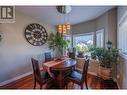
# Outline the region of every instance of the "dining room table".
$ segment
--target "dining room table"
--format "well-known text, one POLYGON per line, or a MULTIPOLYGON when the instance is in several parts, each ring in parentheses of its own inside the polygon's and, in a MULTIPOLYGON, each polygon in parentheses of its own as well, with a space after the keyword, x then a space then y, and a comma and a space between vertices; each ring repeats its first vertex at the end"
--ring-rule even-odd
POLYGON ((58 79, 60 80, 56 80, 58 84, 57 87, 57 88, 62 89, 63 87, 64 80, 62 79, 64 79, 64 75, 66 71, 74 69, 72 68, 75 67, 77 62, 76 61, 75 59, 68 58, 64 58, 60 60, 55 59, 57 60, 53 60, 48 62, 43 63, 43 67, 44 65, 46 67, 49 74, 49 76, 50 74, 52 78, 52 73, 51 75, 52 72, 51 71, 53 70, 58 72, 59 74, 57 79, 58 79))

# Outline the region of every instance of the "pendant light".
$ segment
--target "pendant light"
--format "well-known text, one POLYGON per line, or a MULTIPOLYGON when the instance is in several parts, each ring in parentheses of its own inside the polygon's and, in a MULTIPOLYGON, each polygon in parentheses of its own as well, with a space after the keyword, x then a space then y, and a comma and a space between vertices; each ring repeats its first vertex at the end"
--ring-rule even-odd
MULTIPOLYGON (((66 34, 67 31, 71 29, 71 24, 68 20, 65 24, 60 24, 57 26, 59 34, 60 33, 66 34)), ((65 15, 63 14, 67 14, 71 12, 71 6, 57 6, 56 8, 59 13, 65 15)))

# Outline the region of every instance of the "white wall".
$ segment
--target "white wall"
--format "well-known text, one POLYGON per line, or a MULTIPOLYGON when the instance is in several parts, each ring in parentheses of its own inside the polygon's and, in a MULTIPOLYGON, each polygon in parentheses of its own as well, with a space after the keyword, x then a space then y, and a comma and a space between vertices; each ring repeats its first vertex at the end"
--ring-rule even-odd
POLYGON ((7 80, 18 76, 32 71, 31 61, 31 57, 36 56, 37 58, 42 57, 42 60, 44 60, 44 57, 42 55, 44 52, 49 51, 48 46, 49 45, 45 44, 41 46, 33 46, 27 42, 24 36, 24 31, 26 26, 31 23, 38 23, 42 25, 46 28, 47 32, 50 33, 50 31, 54 31, 55 29, 55 27, 50 25, 47 25, 42 22, 42 23, 31 17, 22 13, 16 11, 16 18, 15 23, 5 24, 0 24, 0 31, 3 35, 2 36, 2 42, 0 42, 0 83, 7 80))

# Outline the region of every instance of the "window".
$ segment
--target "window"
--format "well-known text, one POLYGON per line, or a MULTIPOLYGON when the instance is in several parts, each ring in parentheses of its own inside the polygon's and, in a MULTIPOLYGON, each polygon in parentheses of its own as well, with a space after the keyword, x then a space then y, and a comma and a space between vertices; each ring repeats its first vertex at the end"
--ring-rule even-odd
POLYGON ((127 15, 125 15, 124 18, 122 18, 119 24, 119 26, 118 30, 119 28, 118 33, 118 48, 121 49, 122 53, 126 55, 127 55, 127 27, 126 29, 127 25, 127 15))
POLYGON ((69 40, 70 42, 69 48, 71 48, 71 35, 68 35, 64 36, 65 40, 69 40))
MULTIPOLYGON (((73 36, 73 43, 74 47, 78 44, 84 44, 88 46, 89 48, 92 44, 93 46, 93 40, 94 34, 92 33, 88 33, 90 34, 78 34, 73 36)), ((66 40, 70 40, 71 42, 71 36, 70 35, 66 35, 65 38, 66 40)))
POLYGON ((96 31, 96 46, 99 47, 104 47, 104 29, 103 29, 96 31))
POLYGON ((67 40, 71 41, 71 36, 70 35, 66 35, 65 38, 67 40))
POLYGON ((77 35, 74 37, 74 45, 80 44, 84 44, 88 46, 89 48, 92 44, 93 46, 93 38, 94 36, 92 32, 91 34, 87 34, 77 35))
POLYGON ((87 51, 89 47, 93 46, 93 42, 94 34, 92 33, 88 33, 90 34, 85 34, 75 35, 74 38, 74 47, 78 47, 79 48, 80 46, 80 50, 83 51, 87 51))

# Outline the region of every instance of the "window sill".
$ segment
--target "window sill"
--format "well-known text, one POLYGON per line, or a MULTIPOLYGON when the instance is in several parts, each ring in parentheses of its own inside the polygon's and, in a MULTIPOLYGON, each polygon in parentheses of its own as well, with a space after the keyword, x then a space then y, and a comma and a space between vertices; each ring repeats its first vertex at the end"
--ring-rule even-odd
POLYGON ((127 60, 127 54, 122 53, 121 55, 120 53, 120 57, 125 58, 123 59, 127 60))

